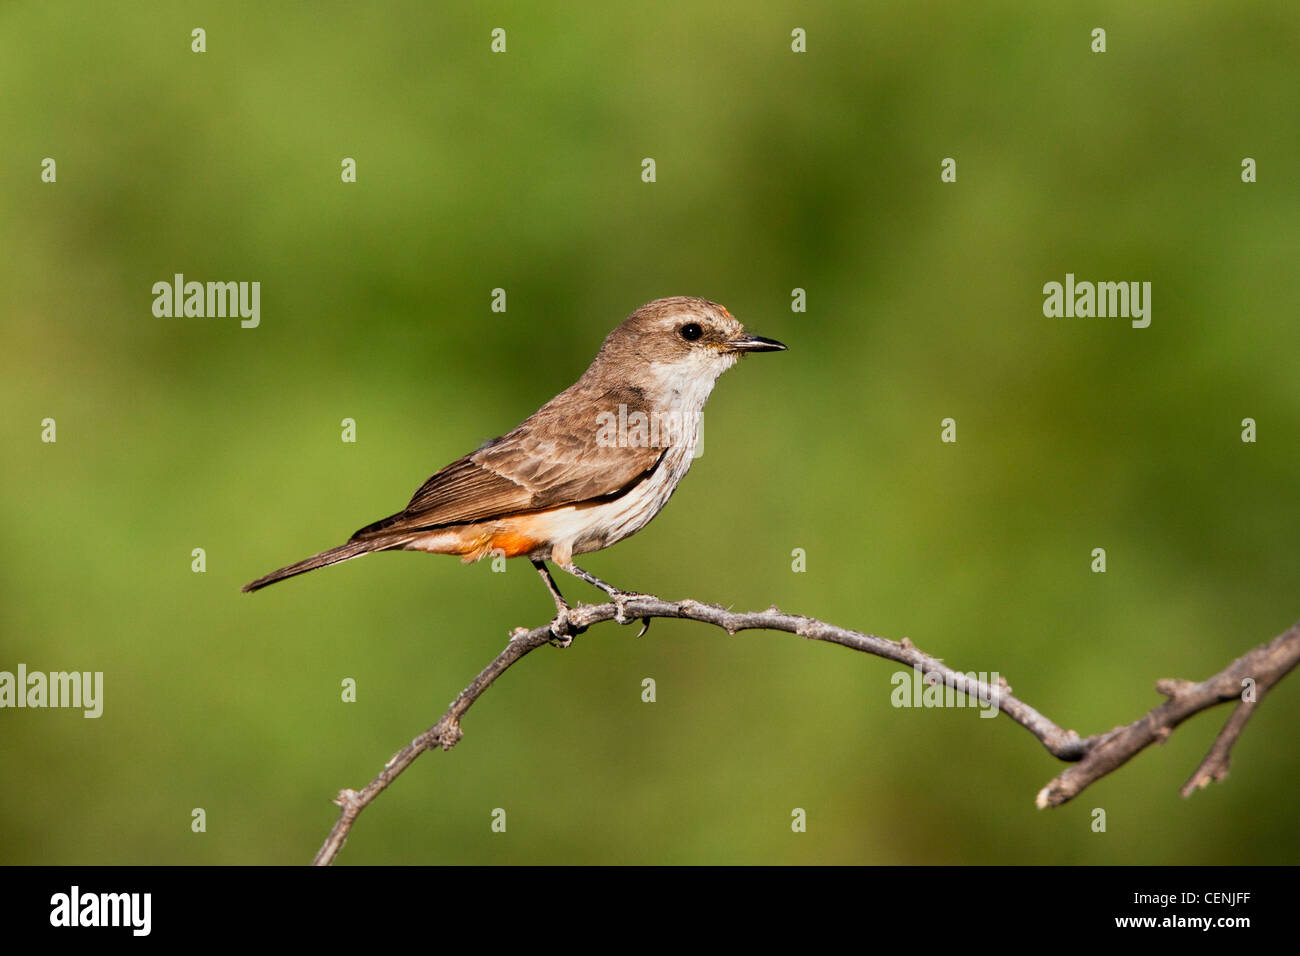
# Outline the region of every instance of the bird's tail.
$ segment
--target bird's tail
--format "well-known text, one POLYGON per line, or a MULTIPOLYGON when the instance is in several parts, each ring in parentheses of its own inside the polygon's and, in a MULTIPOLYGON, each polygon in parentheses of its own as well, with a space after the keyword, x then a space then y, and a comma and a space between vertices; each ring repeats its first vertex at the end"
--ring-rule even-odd
POLYGON ((241 590, 245 592, 252 592, 274 583, 306 572, 354 558, 373 551, 386 550, 392 544, 381 544, 373 540, 361 541, 354 540, 341 545, 272 572, 245 585, 241 590))

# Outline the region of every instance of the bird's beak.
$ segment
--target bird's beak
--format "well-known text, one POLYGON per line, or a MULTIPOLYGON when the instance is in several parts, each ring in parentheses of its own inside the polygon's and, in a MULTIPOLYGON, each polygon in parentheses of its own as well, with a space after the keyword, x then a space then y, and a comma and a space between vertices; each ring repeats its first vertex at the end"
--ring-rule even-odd
POLYGON ((745 334, 726 343, 727 350, 743 353, 781 351, 788 349, 784 344, 776 340, 756 335, 745 334))

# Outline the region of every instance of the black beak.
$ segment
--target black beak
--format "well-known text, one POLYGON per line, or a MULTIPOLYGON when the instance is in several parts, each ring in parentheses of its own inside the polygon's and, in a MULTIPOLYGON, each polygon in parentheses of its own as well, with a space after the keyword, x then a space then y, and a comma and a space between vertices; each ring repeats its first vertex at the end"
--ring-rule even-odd
POLYGON ((727 343, 729 349, 740 353, 782 351, 788 349, 784 344, 776 340, 760 336, 746 334, 727 343))

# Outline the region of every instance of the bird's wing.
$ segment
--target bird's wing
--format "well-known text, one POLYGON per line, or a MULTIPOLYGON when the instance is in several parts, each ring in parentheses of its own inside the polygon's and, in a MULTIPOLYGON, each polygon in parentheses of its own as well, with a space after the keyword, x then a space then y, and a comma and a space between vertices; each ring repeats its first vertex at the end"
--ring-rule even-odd
POLYGON ((597 417, 607 411, 617 423, 621 405, 626 406, 624 421, 635 412, 650 413, 642 391, 633 387, 603 390, 593 395, 575 386, 557 397, 508 434, 443 468, 421 485, 404 510, 358 531, 352 539, 383 537, 449 525, 488 520, 514 514, 573 504, 618 494, 654 470, 666 449, 659 443, 618 442, 617 425, 611 433, 608 418, 597 417))

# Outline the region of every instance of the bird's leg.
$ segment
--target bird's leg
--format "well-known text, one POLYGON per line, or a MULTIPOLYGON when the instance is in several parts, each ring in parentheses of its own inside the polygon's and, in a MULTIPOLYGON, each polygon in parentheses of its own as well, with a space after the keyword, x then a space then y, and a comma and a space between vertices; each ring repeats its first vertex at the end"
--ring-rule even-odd
MULTIPOLYGON (((558 565, 564 570, 608 594, 617 608, 615 619, 617 623, 624 624, 630 623, 626 616, 625 610, 626 602, 631 598, 647 596, 636 592, 625 591, 613 586, 571 563, 566 563, 558 565)), ((643 627, 638 637, 644 634, 649 625, 649 618, 643 618, 643 627)))
POLYGON ((571 563, 559 564, 563 570, 603 591, 612 597, 616 595, 630 592, 624 592, 571 563))
POLYGON ((539 559, 531 559, 534 566, 538 571, 557 607, 557 612, 564 613, 571 610, 559 590, 544 561, 539 559))
POLYGON ((538 571, 555 602, 558 616, 551 622, 550 631, 554 636, 550 643, 563 649, 571 644, 574 635, 585 629, 575 629, 569 619, 570 608, 560 592, 544 561, 537 559, 531 559, 534 566, 538 571))

